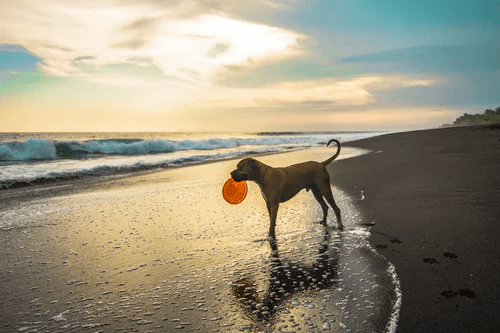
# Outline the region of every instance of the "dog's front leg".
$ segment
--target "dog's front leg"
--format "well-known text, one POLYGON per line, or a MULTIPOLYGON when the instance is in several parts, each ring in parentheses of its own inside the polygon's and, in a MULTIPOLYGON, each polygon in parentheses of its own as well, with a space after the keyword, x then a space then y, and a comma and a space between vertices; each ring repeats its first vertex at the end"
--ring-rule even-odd
POLYGON ((277 214, 279 204, 276 204, 272 205, 268 203, 267 202, 267 206, 270 219, 270 225, 268 238, 269 236, 270 240, 275 240, 275 230, 277 214))

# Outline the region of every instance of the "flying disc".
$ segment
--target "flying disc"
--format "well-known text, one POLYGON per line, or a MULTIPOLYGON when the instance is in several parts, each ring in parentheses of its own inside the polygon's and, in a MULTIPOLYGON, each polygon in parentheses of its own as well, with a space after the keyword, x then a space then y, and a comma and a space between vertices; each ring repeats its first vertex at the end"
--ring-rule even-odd
POLYGON ((248 188, 246 182, 244 181, 237 182, 230 177, 225 183, 222 190, 222 194, 224 198, 228 203, 233 204, 238 204, 242 202, 245 198, 247 194, 248 188))

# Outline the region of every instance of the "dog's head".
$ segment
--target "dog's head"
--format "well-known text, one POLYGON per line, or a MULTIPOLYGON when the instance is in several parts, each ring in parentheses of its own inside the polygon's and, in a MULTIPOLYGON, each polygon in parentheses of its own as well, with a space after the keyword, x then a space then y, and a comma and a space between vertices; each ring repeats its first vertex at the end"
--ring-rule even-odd
POLYGON ((253 180, 254 181, 260 179, 260 167, 261 163, 256 160, 252 158, 247 158, 240 161, 237 165, 237 169, 230 173, 232 178, 237 182, 249 180, 253 180))

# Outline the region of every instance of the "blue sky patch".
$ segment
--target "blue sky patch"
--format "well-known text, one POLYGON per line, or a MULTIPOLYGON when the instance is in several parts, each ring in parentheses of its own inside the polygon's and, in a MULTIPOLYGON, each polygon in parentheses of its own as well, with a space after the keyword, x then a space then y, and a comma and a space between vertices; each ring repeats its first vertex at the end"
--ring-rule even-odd
POLYGON ((37 63, 41 62, 43 60, 33 55, 27 50, 21 46, 17 45, 4 44, 0 46, 0 71, 28 72, 36 71, 37 67, 37 63))
POLYGON ((482 72, 496 71, 500 70, 500 57, 498 57, 500 50, 500 46, 496 45, 462 46, 429 46, 400 49, 346 58, 342 61, 349 63, 380 64, 384 63, 396 65, 403 65, 399 69, 404 68, 408 71, 423 71, 439 73, 459 73, 482 72))

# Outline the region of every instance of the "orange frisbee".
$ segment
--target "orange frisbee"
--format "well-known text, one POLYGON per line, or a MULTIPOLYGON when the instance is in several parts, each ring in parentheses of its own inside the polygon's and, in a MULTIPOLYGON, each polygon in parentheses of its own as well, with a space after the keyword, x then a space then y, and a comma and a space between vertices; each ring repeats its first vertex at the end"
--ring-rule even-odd
POLYGON ((247 185, 245 181, 236 182, 230 177, 225 183, 222 189, 222 194, 224 198, 228 203, 233 204, 238 204, 242 202, 245 198, 247 194, 248 189, 247 185))

